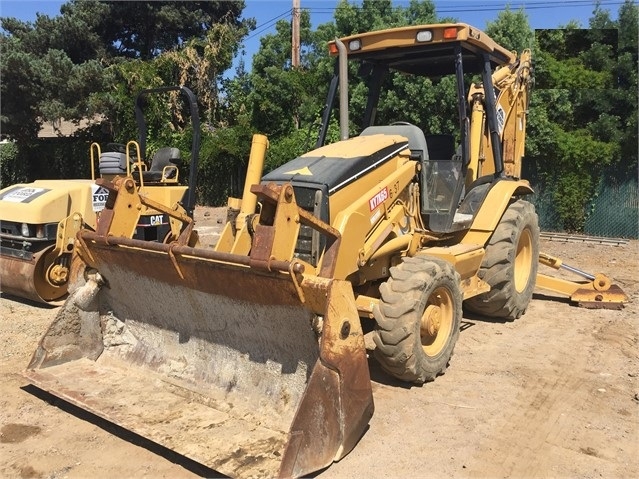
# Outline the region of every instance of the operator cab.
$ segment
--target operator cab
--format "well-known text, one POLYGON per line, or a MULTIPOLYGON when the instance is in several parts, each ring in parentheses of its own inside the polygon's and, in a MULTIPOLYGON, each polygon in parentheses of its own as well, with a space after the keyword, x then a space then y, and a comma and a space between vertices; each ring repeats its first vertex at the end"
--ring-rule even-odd
MULTIPOLYGON (((482 32, 466 24, 456 23, 406 27, 354 35, 329 43, 330 54, 361 63, 359 71, 368 87, 367 104, 359 124, 363 136, 375 134, 399 134, 407 138, 411 152, 421 162, 420 189, 422 218, 429 231, 446 233, 468 228, 478 207, 488 190, 485 186, 472 195, 472 204, 464 205, 464 194, 474 179, 476 166, 471 167, 469 128, 471 115, 465 82, 468 75, 480 76, 485 90, 485 119, 494 164, 487 168, 490 178, 482 184, 505 178, 499 134, 501 126, 497 117, 492 72, 496 67, 512 63, 516 58, 514 54, 497 44, 482 32), (418 126, 403 122, 376 126, 377 107, 380 96, 390 71, 439 81, 443 76, 452 76, 456 84, 457 100, 457 130, 455 135, 422 131, 418 126)), ((331 109, 336 100, 340 76, 346 77, 348 69, 338 65, 346 62, 339 61, 330 87, 317 144, 321 146, 326 140, 331 109)), ((340 108, 340 125, 348 125, 348 109, 340 108)), ((348 126, 343 130, 342 141, 348 137, 348 126)))

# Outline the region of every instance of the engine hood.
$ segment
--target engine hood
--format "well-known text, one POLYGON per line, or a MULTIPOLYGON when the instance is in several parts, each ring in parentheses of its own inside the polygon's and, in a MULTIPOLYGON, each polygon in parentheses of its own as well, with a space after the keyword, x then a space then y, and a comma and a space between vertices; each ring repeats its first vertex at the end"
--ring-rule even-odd
POLYGON ((79 212, 89 224, 95 223, 95 213, 101 210, 104 206, 108 192, 94 183, 94 181, 88 180, 38 180, 32 183, 24 184, 16 184, 0 190, 0 221, 7 221, 22 222, 32 224, 42 224, 58 222, 75 212, 79 212))
POLYGON ((404 150, 409 154, 407 138, 397 135, 379 135, 361 136, 327 145, 307 153, 279 167, 261 178, 263 183, 273 182, 278 183, 292 182, 296 184, 302 184, 327 185, 329 195, 335 192, 388 161, 404 150))

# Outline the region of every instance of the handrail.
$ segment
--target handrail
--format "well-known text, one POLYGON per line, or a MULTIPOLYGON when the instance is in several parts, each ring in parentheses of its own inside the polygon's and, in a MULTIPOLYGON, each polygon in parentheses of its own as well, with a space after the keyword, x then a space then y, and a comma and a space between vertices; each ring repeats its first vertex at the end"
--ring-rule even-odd
POLYGON ((128 148, 131 146, 135 147, 137 153, 137 157, 136 164, 138 168, 139 178, 139 183, 141 188, 144 186, 143 181, 143 177, 142 172, 145 168, 145 164, 142 163, 139 144, 134 140, 130 140, 126 145, 126 153, 127 173, 127 177, 132 177, 130 169, 131 161, 130 149, 128 148))
POLYGON ((90 146, 90 153, 91 171, 91 175, 92 181, 96 181, 95 174, 95 169, 94 150, 98 149, 97 150, 98 158, 98 162, 101 155, 101 150, 100 146, 97 142, 93 142, 90 146))

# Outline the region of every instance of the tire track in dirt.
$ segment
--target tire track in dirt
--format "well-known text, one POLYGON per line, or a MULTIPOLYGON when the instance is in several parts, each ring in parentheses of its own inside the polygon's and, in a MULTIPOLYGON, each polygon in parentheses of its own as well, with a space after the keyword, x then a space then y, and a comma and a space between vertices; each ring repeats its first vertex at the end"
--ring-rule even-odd
POLYGON ((628 325, 621 312, 592 312, 568 323, 562 321, 562 311, 567 305, 545 305, 547 314, 529 323, 520 322, 519 338, 509 337, 513 350, 509 357, 517 358, 515 363, 503 366, 522 380, 512 400, 502 404, 503 416, 484 429, 487 439, 478 446, 469 462, 468 473, 469 477, 486 477, 487 471, 496 477, 532 478, 553 476, 562 477, 626 477, 619 473, 623 460, 633 456, 632 452, 611 444, 628 443, 625 434, 630 435, 631 425, 626 431, 612 430, 607 423, 613 415, 622 422, 625 414, 636 425, 637 414, 608 399, 625 393, 631 409, 632 382, 628 380, 626 371, 632 369, 632 359, 620 349, 630 348, 635 342, 627 337, 628 325), (555 351, 543 348, 544 355, 531 354, 552 340, 553 336, 566 339, 555 351), (620 442, 610 442, 610 435, 618 437, 620 442), (612 360, 611 347, 615 349, 617 360, 612 360), (607 335, 607 344, 602 344, 601 335, 607 335), (602 362, 602 354, 606 355, 607 364, 602 362), (584 476, 584 469, 593 472, 584 476))
MULTIPOLYGON (((561 375, 550 381, 540 378, 532 384, 526 384, 523 391, 519 393, 508 409, 516 411, 504 416, 491 439, 477 451, 475 457, 479 456, 478 464, 479 468, 474 474, 471 467, 471 477, 485 477, 486 468, 490 467, 500 477, 542 477, 548 469, 543 457, 550 455, 551 449, 557 446, 563 447, 560 439, 566 436, 566 429, 572 428, 571 421, 565 419, 573 414, 572 407, 567 406, 574 394, 583 388, 583 379, 561 375)), ((526 375, 536 375, 533 370, 526 375)))

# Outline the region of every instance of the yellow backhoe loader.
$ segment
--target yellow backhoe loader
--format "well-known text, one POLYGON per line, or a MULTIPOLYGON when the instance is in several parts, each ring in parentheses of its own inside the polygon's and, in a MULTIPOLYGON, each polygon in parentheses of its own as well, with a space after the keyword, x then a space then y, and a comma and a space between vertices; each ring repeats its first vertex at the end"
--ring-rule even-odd
POLYGON ((320 469, 347 455, 364 432, 374 409, 363 330, 372 330, 375 358, 390 375, 417 385, 434 379, 446 370, 459 334, 463 306, 478 313, 513 320, 524 313, 531 299, 537 276, 539 231, 534 207, 521 197, 532 192, 528 182, 518 178, 524 139, 531 59, 527 51, 518 56, 494 43, 484 32, 465 24, 434 24, 363 33, 331 42, 330 51, 338 60, 316 149, 262 176, 262 166, 269 141, 262 135, 254 136, 246 182, 236 219, 227 224, 215 248, 201 248, 192 233, 193 223, 184 220, 179 238, 169 244, 136 240, 125 235, 137 222, 139 206, 149 203, 126 178, 108 184, 109 199, 96 231, 82 230, 77 236, 72 292, 41 341, 24 375, 36 386, 225 474, 237 477, 300 477, 320 469), (427 137, 420 127, 410 124, 375 125, 375 112, 385 73, 393 71, 436 78, 449 75, 457 85, 458 132, 427 137), (358 136, 349 135, 347 61, 359 62, 369 74, 369 99, 358 136), (330 112, 339 90, 340 141, 325 145, 330 112), (479 75, 467 95, 466 75, 479 75))
MULTIPOLYGON (((189 89, 182 87, 162 87, 141 91, 136 98, 135 110, 139 131, 139 142, 131 141, 126 145, 110 144, 104 153, 96 142, 92 144, 90 150, 92 179, 71 180, 40 180, 27 184, 17 184, 0 190, 0 290, 4 293, 43 303, 55 303, 67 294, 70 262, 76 233, 83 227, 95 230, 98 216, 106 204, 108 190, 100 184, 100 180, 113 180, 117 175, 133 177, 141 193, 159 203, 172 207, 180 202, 191 215, 195 202, 194 189, 187 186, 179 177, 180 150, 176 148, 160 148, 146 163, 146 140, 147 130, 143 106, 148 95, 179 90, 189 108, 195 132, 190 165, 189 186, 196 182, 199 145, 199 118, 195 96, 189 89)), ((164 241, 179 231, 171 232, 170 217, 159 210, 145 206, 133 231, 127 234, 143 240, 164 241)))

